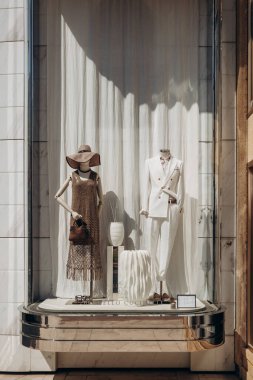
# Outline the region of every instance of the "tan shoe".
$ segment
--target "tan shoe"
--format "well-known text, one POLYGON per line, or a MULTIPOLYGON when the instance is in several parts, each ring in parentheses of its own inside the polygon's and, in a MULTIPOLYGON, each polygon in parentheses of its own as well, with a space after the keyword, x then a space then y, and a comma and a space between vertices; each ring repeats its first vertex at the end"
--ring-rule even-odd
POLYGON ((148 297, 148 301, 156 303, 158 303, 162 301, 161 297, 158 293, 154 293, 154 294, 148 297))
POLYGON ((171 303, 172 296, 171 298, 167 293, 163 293, 162 298, 162 302, 165 303, 171 303))

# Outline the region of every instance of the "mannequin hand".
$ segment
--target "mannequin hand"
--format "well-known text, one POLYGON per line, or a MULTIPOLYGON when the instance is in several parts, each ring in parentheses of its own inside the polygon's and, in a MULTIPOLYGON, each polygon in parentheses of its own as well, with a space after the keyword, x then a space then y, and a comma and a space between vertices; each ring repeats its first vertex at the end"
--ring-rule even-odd
POLYGON ((71 214, 74 220, 78 220, 78 219, 82 218, 82 215, 81 215, 74 211, 72 211, 71 214))
POLYGON ((140 210, 140 215, 144 215, 147 219, 148 217, 149 214, 147 213, 149 212, 143 209, 140 210))

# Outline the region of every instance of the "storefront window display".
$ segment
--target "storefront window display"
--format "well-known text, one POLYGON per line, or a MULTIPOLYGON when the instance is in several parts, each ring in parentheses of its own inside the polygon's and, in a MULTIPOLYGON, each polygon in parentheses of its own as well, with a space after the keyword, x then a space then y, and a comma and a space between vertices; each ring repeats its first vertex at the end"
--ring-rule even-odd
POLYGON ((193 294, 200 300, 213 300, 214 256, 214 195, 213 90, 213 50, 211 41, 208 49, 201 44, 201 32, 198 20, 200 10, 198 1, 134 0, 76 1, 60 0, 47 3, 47 151, 49 207, 49 234, 52 265, 52 285, 51 298, 65 300, 74 308, 76 304, 98 305, 108 298, 108 272, 113 277, 113 262, 108 259, 108 249, 113 243, 113 234, 119 234, 118 253, 122 258, 119 262, 117 300, 124 299, 124 306, 138 305, 174 305, 177 295, 193 294))

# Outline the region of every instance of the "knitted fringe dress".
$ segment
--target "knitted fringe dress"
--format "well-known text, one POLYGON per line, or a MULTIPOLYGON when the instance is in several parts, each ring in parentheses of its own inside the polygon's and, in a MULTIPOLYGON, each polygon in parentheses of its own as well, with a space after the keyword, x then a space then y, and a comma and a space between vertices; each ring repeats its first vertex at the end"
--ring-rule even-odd
MULTIPOLYGON (((98 177, 97 173, 91 170, 88 179, 84 180, 80 177, 78 171, 72 172, 72 209, 81 215, 86 223, 90 234, 89 238, 81 244, 76 244, 70 242, 67 266, 67 278, 77 281, 79 280, 88 281, 91 279, 91 270, 92 268, 93 280, 99 280, 102 276, 102 270, 99 246, 99 222, 97 204, 97 193, 98 177)), ((71 215, 70 225, 73 225, 74 221, 71 215)))

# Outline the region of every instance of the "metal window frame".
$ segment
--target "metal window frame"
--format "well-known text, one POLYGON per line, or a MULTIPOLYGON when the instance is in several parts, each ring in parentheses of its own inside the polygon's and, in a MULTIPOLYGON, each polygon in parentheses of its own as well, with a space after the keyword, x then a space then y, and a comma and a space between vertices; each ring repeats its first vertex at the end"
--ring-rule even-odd
MULTIPOLYGON (((221 90, 219 85, 221 76, 220 69, 220 33, 221 11, 221 0, 212 0, 213 12, 213 42, 212 46, 213 60, 213 114, 214 158, 214 171, 215 175, 213 180, 214 194, 213 229, 213 263, 214 267, 213 276, 213 299, 215 303, 219 303, 220 295, 220 248, 215 245, 215 241, 219 236, 219 200, 217 195, 219 173, 215 173, 216 162, 219 155, 218 136, 220 132, 221 119, 220 115, 221 107, 221 98, 220 94, 221 90)), ((33 159, 34 155, 33 146, 34 122, 34 62, 33 58, 34 48, 34 5, 39 0, 27 0, 28 24, 28 118, 27 148, 28 161, 27 166, 27 176, 28 206, 27 217, 28 233, 27 266, 27 305, 38 300, 34 298, 33 283, 33 196, 33 159)))

